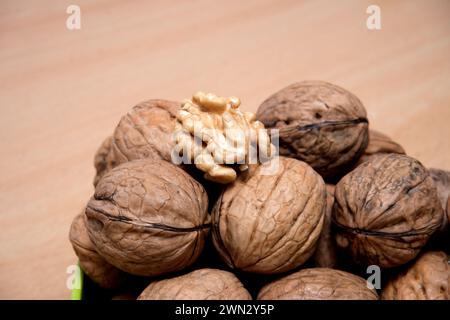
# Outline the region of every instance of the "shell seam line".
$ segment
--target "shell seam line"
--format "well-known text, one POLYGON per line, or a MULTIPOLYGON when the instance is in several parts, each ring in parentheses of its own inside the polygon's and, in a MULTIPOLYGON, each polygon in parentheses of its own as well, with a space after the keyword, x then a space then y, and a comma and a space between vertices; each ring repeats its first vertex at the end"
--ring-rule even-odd
POLYGON ((100 209, 95 209, 90 207, 90 209, 96 212, 105 216, 109 219, 113 221, 129 224, 133 224, 142 227, 155 229, 159 229, 167 231, 178 232, 192 232, 197 231, 208 228, 212 225, 210 223, 206 224, 203 224, 199 226, 187 228, 175 227, 162 224, 158 223, 153 223, 132 219, 122 216, 114 216, 105 212, 100 209))
POLYGON ((291 130, 295 128, 295 130, 302 131, 306 131, 314 129, 320 129, 325 127, 329 127, 343 125, 349 125, 363 123, 368 123, 368 119, 366 118, 354 118, 356 119, 343 120, 333 121, 335 120, 324 121, 317 123, 316 123, 305 125, 288 126, 280 129, 280 131, 283 130, 291 130))
POLYGON ((371 231, 359 228, 353 228, 345 226, 339 223, 333 218, 332 219, 333 224, 341 230, 349 233, 366 235, 367 236, 374 236, 390 238, 393 237, 411 236, 420 235, 425 235, 431 233, 428 231, 423 231, 421 232, 420 230, 403 232, 392 233, 377 231, 371 231))

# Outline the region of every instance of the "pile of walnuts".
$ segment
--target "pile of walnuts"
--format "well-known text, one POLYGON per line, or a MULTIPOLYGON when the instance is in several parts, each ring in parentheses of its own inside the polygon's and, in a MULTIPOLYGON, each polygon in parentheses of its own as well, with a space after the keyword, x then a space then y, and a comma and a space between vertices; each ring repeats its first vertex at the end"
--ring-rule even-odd
POLYGON ((275 93, 262 103, 255 114, 240 111, 240 100, 235 97, 223 98, 210 93, 199 92, 182 103, 163 100, 150 100, 139 104, 121 119, 111 136, 104 141, 95 155, 95 191, 82 212, 74 218, 70 231, 70 239, 84 274, 109 298, 158 299, 365 299, 450 299, 450 242, 448 221, 450 217, 450 172, 426 168, 386 135, 370 128, 365 108, 357 97, 343 88, 322 81, 305 81, 293 84, 275 93))

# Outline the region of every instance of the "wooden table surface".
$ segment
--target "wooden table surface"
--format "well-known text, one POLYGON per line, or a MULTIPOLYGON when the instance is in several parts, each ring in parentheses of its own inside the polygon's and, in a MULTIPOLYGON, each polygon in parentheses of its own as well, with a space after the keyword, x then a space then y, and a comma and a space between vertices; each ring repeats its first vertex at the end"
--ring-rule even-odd
POLYGON ((295 81, 309 79, 326 80, 342 86, 359 96, 367 108, 371 127, 383 131, 403 145, 409 155, 416 157, 427 166, 450 169, 450 1, 386 1, 300 1, 296 0, 200 1, 56 1, 46 0, 32 1, 2 0, 0 4, 0 160, 1 172, 0 195, 0 299, 66 299, 71 295, 66 286, 67 267, 77 262, 67 237, 71 220, 83 207, 93 192, 93 156, 100 143, 114 128, 121 116, 137 102, 151 98, 183 99, 198 90, 210 91, 224 96, 233 95, 240 96, 245 110, 253 111, 270 94, 295 81), (372 2, 380 6, 382 30, 366 29, 367 8, 372 2), (68 30, 66 7, 73 3, 81 7, 81 30, 68 30))

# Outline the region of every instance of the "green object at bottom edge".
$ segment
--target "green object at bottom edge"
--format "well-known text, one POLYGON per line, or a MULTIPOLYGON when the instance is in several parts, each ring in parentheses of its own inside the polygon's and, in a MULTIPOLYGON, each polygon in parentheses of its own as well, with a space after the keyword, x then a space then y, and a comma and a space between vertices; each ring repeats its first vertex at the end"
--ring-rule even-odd
POLYGON ((83 298, 83 285, 84 273, 80 266, 80 265, 78 262, 75 275, 76 279, 75 278, 75 283, 79 285, 75 285, 71 292, 71 300, 82 300, 83 298))

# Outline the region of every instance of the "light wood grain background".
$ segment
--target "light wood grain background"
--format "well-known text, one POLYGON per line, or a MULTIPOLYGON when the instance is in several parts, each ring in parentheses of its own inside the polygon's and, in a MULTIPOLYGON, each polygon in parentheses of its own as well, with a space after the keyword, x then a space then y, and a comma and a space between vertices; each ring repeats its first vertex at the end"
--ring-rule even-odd
POLYGON ((408 153, 429 166, 450 170, 450 1, 397 1, 293 1, 265 0, 235 1, 65 1, 3 1, 0 5, 0 162, 1 173, 0 194, 0 298, 38 298, 67 299, 70 293, 66 286, 66 268, 77 261, 67 237, 70 223, 92 194, 93 158, 96 148, 112 130, 122 115, 138 102, 150 98, 183 99, 199 89, 225 95, 240 96, 245 109, 253 111, 271 93, 295 81, 309 79, 326 80, 345 87, 360 97, 369 112, 370 126, 390 135, 405 147, 408 153), (366 27, 366 8, 373 2, 381 7, 382 30, 370 32, 366 27), (82 29, 77 31, 66 30, 66 8, 70 3, 81 6, 82 29))

